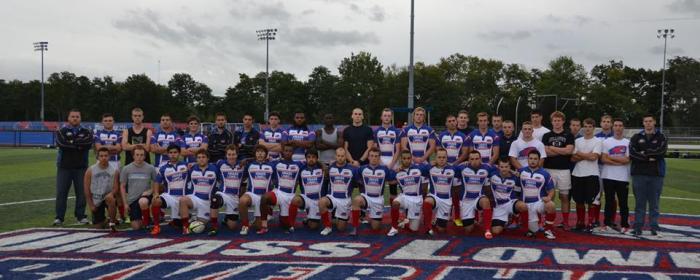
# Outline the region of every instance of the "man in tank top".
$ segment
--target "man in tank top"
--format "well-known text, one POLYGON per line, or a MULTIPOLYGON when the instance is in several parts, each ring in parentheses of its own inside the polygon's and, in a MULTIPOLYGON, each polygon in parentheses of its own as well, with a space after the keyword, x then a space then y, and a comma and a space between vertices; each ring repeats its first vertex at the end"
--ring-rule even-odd
POLYGON ((116 230, 116 225, 115 194, 118 189, 118 167, 109 164, 110 154, 110 150, 106 147, 102 147, 97 150, 98 158, 98 162, 91 166, 87 169, 84 178, 84 190, 87 204, 92 214, 92 224, 97 228, 104 228, 106 222, 105 215, 105 210, 107 210, 109 217, 109 227, 114 233, 116 230))
POLYGON ((144 116, 142 108, 137 107, 132 110, 132 117, 133 125, 128 129, 123 131, 122 136, 122 142, 121 144, 122 148, 125 152, 125 166, 133 162, 133 151, 136 145, 143 145, 147 152, 145 158, 145 162, 150 163, 150 155, 147 153, 150 149, 150 140, 152 136, 152 132, 144 126, 143 121, 144 116))
POLYGON ((335 153, 336 149, 343 146, 343 140, 337 129, 334 125, 334 116, 329 113, 324 115, 324 127, 316 131, 317 138, 316 139, 316 147, 319 152, 319 161, 326 165, 330 165, 335 159, 335 153))

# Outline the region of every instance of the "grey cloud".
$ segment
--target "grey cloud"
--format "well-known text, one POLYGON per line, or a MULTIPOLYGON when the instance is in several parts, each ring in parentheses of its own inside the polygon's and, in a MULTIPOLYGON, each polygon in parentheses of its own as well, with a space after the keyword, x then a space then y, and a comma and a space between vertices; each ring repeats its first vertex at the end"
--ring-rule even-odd
MULTIPOLYGON (((685 52, 682 48, 678 48, 671 47, 667 48, 667 55, 680 55, 685 53, 685 52)), ((664 48, 662 45, 659 45, 649 48, 649 52, 652 54, 661 55, 663 54, 664 48)))
POLYGON ((676 0, 666 6, 668 9, 674 12, 685 14, 689 14, 700 15, 700 1, 696 0, 676 0))
POLYGON ((175 43, 181 43, 185 41, 185 38, 182 33, 161 22, 159 15, 149 9, 139 12, 134 10, 127 12, 127 17, 123 19, 118 19, 113 22, 113 26, 119 29, 128 31, 139 34, 145 34, 167 41, 175 43))
POLYGON ((313 9, 306 9, 302 11, 301 14, 304 15, 308 15, 316 13, 317 12, 313 9))
POLYGON ((521 30, 510 32, 496 31, 485 33, 479 33, 477 36, 483 39, 491 41, 510 40, 516 41, 526 39, 532 36, 532 34, 530 31, 521 30))
POLYGON ((291 30, 291 34, 287 37, 287 41, 293 45, 300 46, 307 46, 326 47, 342 45, 375 44, 379 44, 379 38, 375 33, 371 32, 362 33, 357 31, 337 31, 329 29, 325 30, 321 30, 315 27, 302 27, 291 30))
POLYGON ((282 21, 285 21, 289 19, 291 15, 285 8, 283 2, 273 3, 274 4, 265 5, 257 7, 253 13, 256 18, 260 18, 264 19, 271 18, 282 21))
POLYGON ((580 26, 587 24, 592 22, 592 18, 584 16, 578 15, 577 15, 573 17, 573 22, 580 26))
POLYGON ((385 10, 381 6, 375 5, 372 7, 371 7, 369 12, 370 14, 369 19, 373 21, 381 22, 385 20, 386 14, 385 10))
POLYGON ((545 20, 550 22, 557 23, 561 22, 563 19, 561 17, 555 16, 552 14, 547 14, 549 15, 545 16, 545 20))
POLYGON ((553 23, 561 24, 562 23, 569 23, 574 24, 580 26, 582 26, 593 22, 593 18, 585 16, 579 15, 575 15, 569 18, 557 16, 551 14, 546 15, 544 20, 553 23))

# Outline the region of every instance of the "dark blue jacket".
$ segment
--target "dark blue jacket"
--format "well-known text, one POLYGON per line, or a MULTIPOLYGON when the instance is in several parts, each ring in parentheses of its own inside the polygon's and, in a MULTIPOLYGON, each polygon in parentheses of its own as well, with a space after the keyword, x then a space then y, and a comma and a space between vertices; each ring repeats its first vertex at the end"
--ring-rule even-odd
POLYGON ((664 177, 666 168, 665 159, 665 155, 667 151, 668 143, 666 136, 658 130, 652 134, 647 134, 642 130, 631 138, 629 146, 631 165, 631 175, 636 175, 657 176, 664 177))
POLYGON ((82 126, 74 127, 68 125, 59 129, 56 133, 56 144, 59 149, 57 161, 58 168, 75 169, 87 168, 88 164, 88 156, 93 144, 94 140, 92 131, 82 126))

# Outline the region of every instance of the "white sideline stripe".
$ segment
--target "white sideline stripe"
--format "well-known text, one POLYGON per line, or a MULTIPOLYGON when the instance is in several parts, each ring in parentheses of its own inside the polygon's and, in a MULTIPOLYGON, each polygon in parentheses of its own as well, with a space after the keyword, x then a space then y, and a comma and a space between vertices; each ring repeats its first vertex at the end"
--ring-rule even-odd
MULTIPOLYGON (((41 199, 24 201, 12 202, 4 203, 0 203, 0 206, 6 206, 22 204, 34 203, 38 202, 53 201, 56 199, 54 198, 48 198, 44 199, 41 199)), ((75 199, 75 196, 69 196, 68 199, 75 199)))

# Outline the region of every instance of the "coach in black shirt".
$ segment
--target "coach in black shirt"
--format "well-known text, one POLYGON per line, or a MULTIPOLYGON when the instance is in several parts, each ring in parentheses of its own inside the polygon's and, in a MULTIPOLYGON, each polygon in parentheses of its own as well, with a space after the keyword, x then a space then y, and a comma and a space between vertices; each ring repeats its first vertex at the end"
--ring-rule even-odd
POLYGON ((253 116, 250 114, 245 114, 243 118, 243 127, 241 130, 236 132, 237 135, 240 140, 240 146, 239 159, 241 160, 254 157, 254 149, 258 142, 260 135, 258 131, 253 128, 253 116))
POLYGON ((216 127, 211 130, 208 136, 208 147, 209 159, 211 163, 215 163, 221 159, 225 159, 225 155, 226 147, 231 144, 237 144, 241 142, 236 136, 236 135, 226 128, 227 119, 224 113, 217 113, 215 123, 216 127))
POLYGON ((552 130, 544 134, 542 139, 547 155, 544 162, 544 167, 550 174, 555 184, 555 188, 559 191, 559 197, 561 202, 562 222, 561 227, 566 229, 568 226, 570 207, 569 199, 570 191, 572 187, 570 166, 572 154, 574 149, 575 140, 574 135, 564 129, 565 115, 559 111, 555 111, 550 116, 550 120, 552 124, 552 130))
POLYGON ((510 148, 512 143, 518 139, 518 135, 515 131, 513 122, 509 120, 503 122, 502 130, 503 134, 501 136, 500 143, 499 158, 509 158, 509 154, 510 148))
POLYGON ((85 172, 88 165, 88 156, 94 140, 92 130, 81 126, 81 115, 79 109, 73 109, 69 112, 68 119, 68 125, 61 128, 56 132, 56 144, 58 149, 56 187, 55 218, 53 225, 58 227, 63 223, 67 206, 68 193, 72 184, 75 189, 76 202, 74 215, 80 224, 87 224, 88 222, 85 212, 86 204, 83 182, 85 172))
POLYGON ((352 164, 356 166, 367 164, 368 151, 374 144, 372 129, 368 126, 363 124, 363 120, 364 118, 362 109, 356 107, 352 112, 352 125, 346 127, 343 131, 344 146, 349 152, 349 156, 348 161, 352 164))

